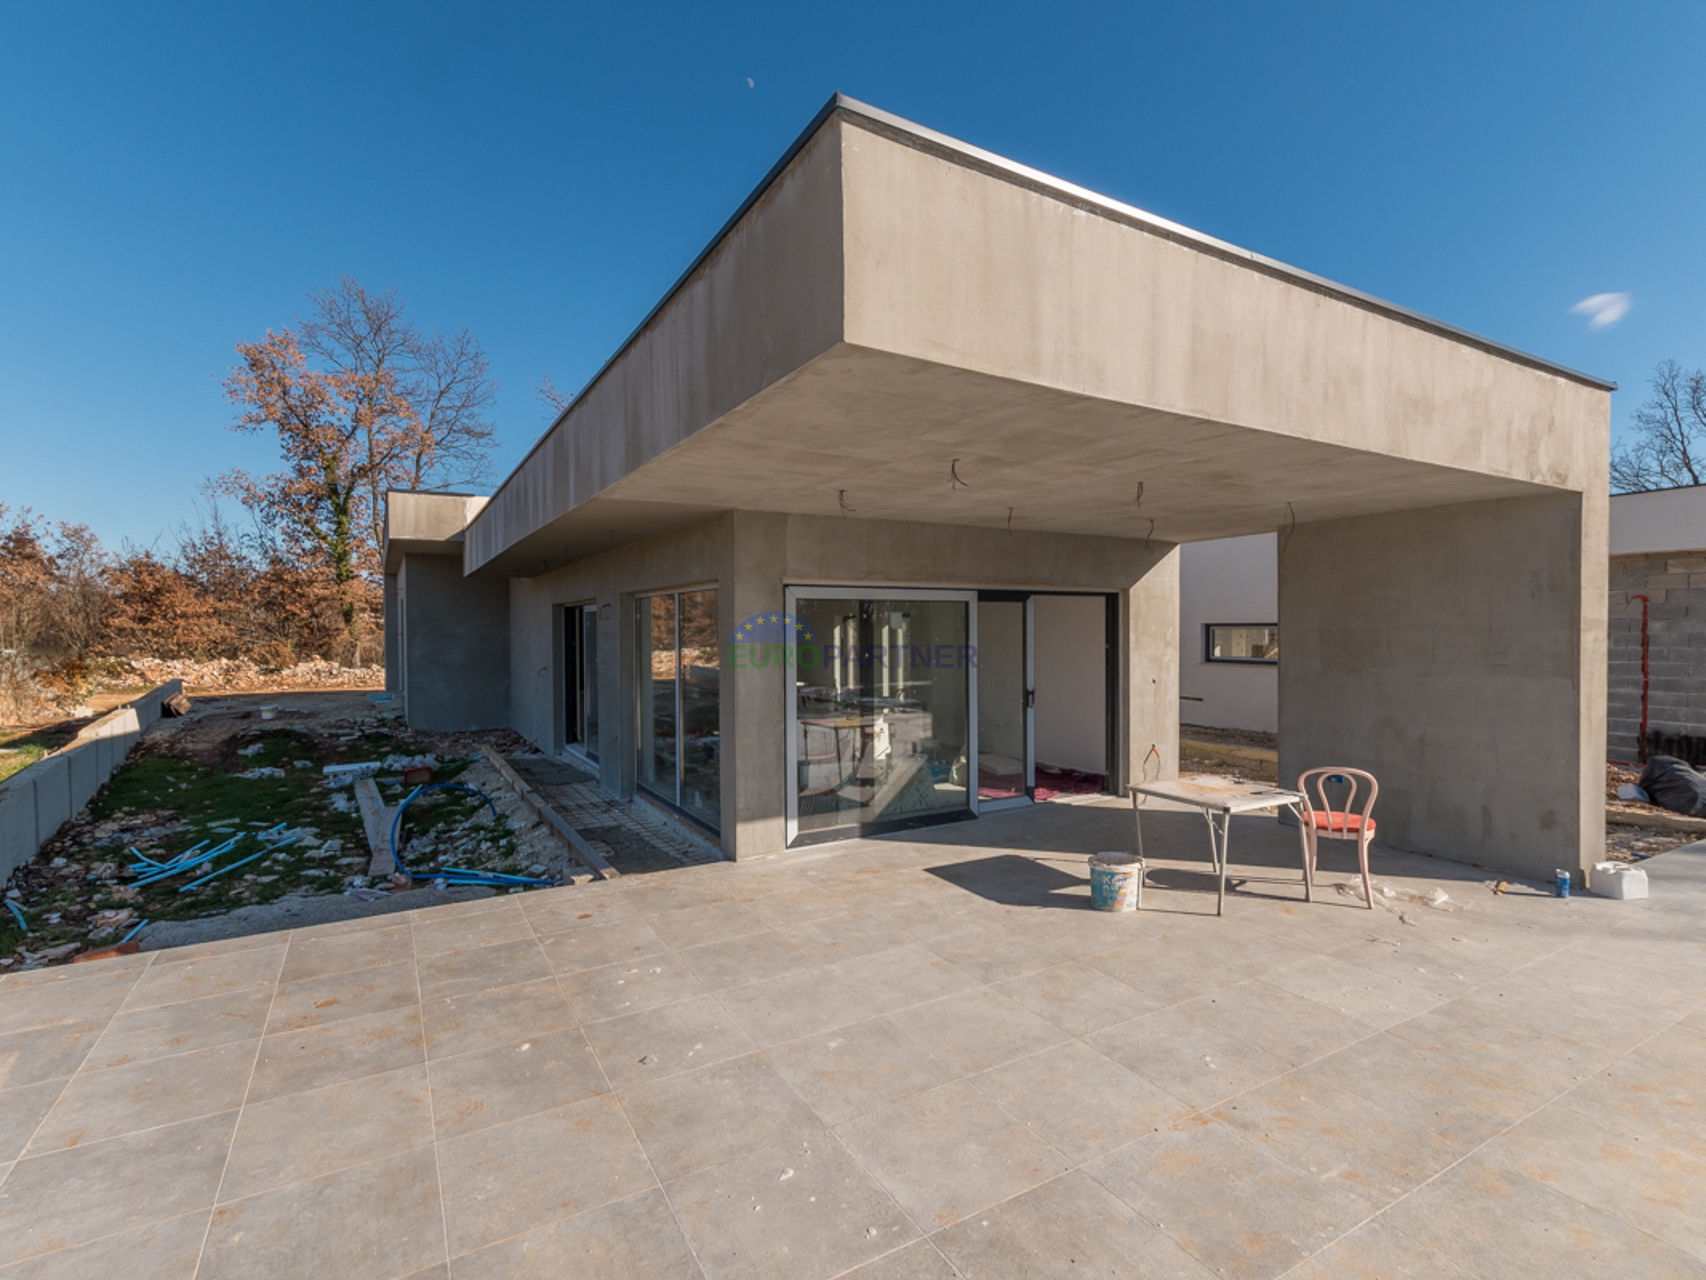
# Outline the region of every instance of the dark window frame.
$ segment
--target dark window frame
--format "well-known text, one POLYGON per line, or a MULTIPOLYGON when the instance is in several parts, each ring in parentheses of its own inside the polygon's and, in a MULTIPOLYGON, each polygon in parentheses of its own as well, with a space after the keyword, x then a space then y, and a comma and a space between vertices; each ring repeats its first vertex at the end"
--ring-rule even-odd
POLYGON ((1280 658, 1249 658, 1219 657, 1214 655, 1214 631, 1222 629, 1272 629, 1277 635, 1280 625, 1276 622, 1223 622, 1203 624, 1203 662, 1221 665, 1246 665, 1277 666, 1280 658))

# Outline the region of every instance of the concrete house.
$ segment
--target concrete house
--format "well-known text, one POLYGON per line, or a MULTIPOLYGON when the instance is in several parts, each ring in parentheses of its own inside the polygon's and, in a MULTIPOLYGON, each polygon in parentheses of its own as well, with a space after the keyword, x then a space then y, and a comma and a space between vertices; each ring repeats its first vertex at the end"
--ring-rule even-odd
POLYGON ((1186 724, 1274 733, 1279 727, 1277 534, 1258 534, 1186 544, 1180 548, 1180 719, 1186 724))
POLYGON ((1607 756, 1611 760, 1634 761, 1646 754, 1670 754, 1706 766, 1706 486, 1613 495, 1610 505, 1610 652, 1607 756))
POLYGON ((386 563, 395 681, 411 723, 431 729, 510 726, 543 748, 583 761, 612 793, 644 795, 743 858, 818 842, 963 819, 1049 793, 1177 771, 1180 545, 1278 530, 1279 612, 1286 620, 1278 715, 1282 777, 1311 764, 1357 762, 1382 777, 1381 835, 1400 847, 1542 872, 1599 856, 1605 704, 1608 385, 1184 228, 838 96, 824 108, 736 214, 490 499, 393 493, 386 563))

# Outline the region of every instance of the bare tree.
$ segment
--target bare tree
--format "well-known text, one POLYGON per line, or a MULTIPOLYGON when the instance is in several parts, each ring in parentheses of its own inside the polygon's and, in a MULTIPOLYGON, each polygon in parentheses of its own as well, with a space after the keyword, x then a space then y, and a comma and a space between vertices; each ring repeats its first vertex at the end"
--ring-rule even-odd
POLYGON ((556 386, 549 374, 542 376, 539 382, 533 385, 534 394, 548 408, 548 415, 552 420, 559 416, 568 408, 575 398, 572 394, 563 391, 556 386))
POLYGON ((362 423, 363 440, 370 455, 386 454, 386 464, 369 469, 367 505, 377 547, 383 540, 383 492, 385 488, 446 488, 476 483, 487 477, 494 430, 484 415, 495 399, 496 387, 483 349, 465 326, 451 334, 423 333, 408 320, 395 290, 371 292, 346 274, 336 288, 312 290, 308 296, 317 314, 300 324, 301 349, 344 377, 359 390, 351 415, 362 423), (399 410, 407 423, 391 420, 399 410))
POLYGON ((1653 395, 1632 416, 1636 431, 1635 442, 1613 450, 1610 467, 1612 492, 1629 492, 1698 485, 1706 481, 1706 370, 1685 371, 1673 359, 1660 362, 1651 381, 1653 395))
POLYGON ((237 347, 243 361, 226 381, 227 396, 241 411, 234 431, 276 433, 287 468, 259 478, 232 471, 215 482, 215 492, 231 494, 252 510, 298 557, 327 566, 343 601, 342 612, 351 637, 360 641, 363 587, 371 587, 383 538, 383 492, 389 488, 447 487, 478 481, 486 472, 493 432, 484 414, 496 391, 483 350, 465 328, 451 335, 423 334, 408 321, 394 291, 371 292, 347 276, 335 288, 311 292, 315 315, 300 325, 300 336, 286 329, 237 347))

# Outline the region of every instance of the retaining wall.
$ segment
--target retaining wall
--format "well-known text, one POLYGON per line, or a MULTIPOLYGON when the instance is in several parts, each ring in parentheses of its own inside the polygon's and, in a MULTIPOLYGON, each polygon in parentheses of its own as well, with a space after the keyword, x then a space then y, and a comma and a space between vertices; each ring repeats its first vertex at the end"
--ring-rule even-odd
POLYGON ((122 762, 141 735, 161 718, 161 704, 182 692, 182 681, 172 680, 86 726, 68 745, 0 783, 0 884, 19 866, 31 860, 46 842, 91 799, 122 762))

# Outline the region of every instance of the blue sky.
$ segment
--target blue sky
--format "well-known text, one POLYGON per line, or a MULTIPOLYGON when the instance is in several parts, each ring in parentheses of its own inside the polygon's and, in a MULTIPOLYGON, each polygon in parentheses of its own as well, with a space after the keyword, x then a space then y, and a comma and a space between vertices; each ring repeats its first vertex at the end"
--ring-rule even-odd
POLYGON ((420 324, 474 330, 500 378, 498 475, 508 472, 546 423, 529 384, 543 375, 576 388, 606 359, 834 90, 1156 213, 1524 349, 1620 381, 1614 419, 1627 419, 1658 359, 1706 366, 1706 4, 1676 3, 1351 3, 603 4, 295 3, 290 5, 9 3, 0 9, 0 502, 91 525, 107 540, 152 544, 193 512, 201 479, 235 465, 268 466, 266 443, 232 436, 220 384, 238 342, 293 321, 308 289, 350 274, 371 287, 396 287, 420 324), (1570 307, 1605 292, 1632 296, 1626 316, 1598 330, 1570 307))

